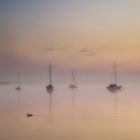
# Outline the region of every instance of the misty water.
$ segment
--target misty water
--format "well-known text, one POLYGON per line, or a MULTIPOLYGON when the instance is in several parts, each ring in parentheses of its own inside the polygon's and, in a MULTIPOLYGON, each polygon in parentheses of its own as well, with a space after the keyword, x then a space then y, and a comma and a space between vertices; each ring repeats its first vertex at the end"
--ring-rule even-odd
POLYGON ((16 85, 10 84, 12 85, 1 85, 0 88, 0 140, 125 140, 123 139, 132 140, 140 140, 140 88, 138 85, 125 87, 121 92, 115 93, 111 93, 107 91, 105 85, 96 86, 96 85, 78 87, 77 91, 70 91, 67 87, 63 86, 59 87, 55 87, 54 93, 52 95, 52 109, 50 113, 50 95, 46 92, 45 85, 37 84, 26 84, 22 85, 23 90, 19 91, 15 90, 16 85), (31 113, 35 115, 32 117, 26 117, 26 113, 31 113))

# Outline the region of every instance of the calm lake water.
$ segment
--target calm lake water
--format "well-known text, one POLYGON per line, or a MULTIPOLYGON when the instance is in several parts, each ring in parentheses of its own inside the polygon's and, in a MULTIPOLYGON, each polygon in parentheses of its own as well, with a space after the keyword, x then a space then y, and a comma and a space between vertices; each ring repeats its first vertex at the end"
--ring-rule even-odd
POLYGON ((124 88, 123 91, 116 93, 111 93, 106 90, 105 86, 98 86, 79 87, 76 91, 72 91, 65 87, 56 87, 52 96, 52 109, 50 113, 50 95, 46 92, 45 85, 35 85, 32 84, 28 85, 23 85, 23 88, 20 92, 15 90, 16 85, 0 86, 0 140, 140 140, 140 86, 129 86, 124 88), (26 117, 26 113, 31 113, 35 116, 28 118, 26 117))

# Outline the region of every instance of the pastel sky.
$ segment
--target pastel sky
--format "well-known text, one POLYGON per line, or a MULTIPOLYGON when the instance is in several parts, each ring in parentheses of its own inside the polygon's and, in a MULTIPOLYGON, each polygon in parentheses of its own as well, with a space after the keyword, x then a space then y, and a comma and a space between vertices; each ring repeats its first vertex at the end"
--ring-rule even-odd
POLYGON ((139 71, 140 69, 140 5, 140 0, 20 0, 1 0, 0 2, 1 8, 0 21, 1 36, 2 38, 0 48, 0 64, 3 69, 20 67, 25 66, 37 67, 46 66, 50 61, 60 68, 63 69, 67 69, 76 68, 82 70, 90 70, 94 69, 101 70, 99 69, 105 70, 114 61, 116 61, 124 71, 139 71))

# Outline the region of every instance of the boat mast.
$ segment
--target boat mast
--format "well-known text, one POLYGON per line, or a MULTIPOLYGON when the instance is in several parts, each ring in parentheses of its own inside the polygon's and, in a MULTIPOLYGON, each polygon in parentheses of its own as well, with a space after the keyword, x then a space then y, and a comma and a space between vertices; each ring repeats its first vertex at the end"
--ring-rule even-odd
POLYGON ((75 74, 73 70, 72 72, 72 76, 73 84, 77 85, 76 84, 75 74))
POLYGON ((18 72, 18 85, 20 88, 20 72, 18 72))
POLYGON ((114 70, 115 82, 116 86, 117 84, 117 74, 116 67, 116 63, 114 61, 114 70))
POLYGON ((50 63, 49 68, 50 80, 50 84, 52 84, 52 67, 50 63))

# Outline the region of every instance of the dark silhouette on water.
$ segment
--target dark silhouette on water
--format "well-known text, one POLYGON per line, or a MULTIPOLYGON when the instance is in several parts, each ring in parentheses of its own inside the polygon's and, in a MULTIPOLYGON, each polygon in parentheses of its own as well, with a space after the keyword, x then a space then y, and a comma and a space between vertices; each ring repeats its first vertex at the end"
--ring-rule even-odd
POLYGON ((114 83, 109 85, 107 88, 110 92, 116 92, 122 89, 122 86, 118 86, 117 83, 117 74, 116 67, 116 63, 114 61, 114 74, 115 78, 114 76, 115 80, 114 83))
POLYGON ((72 72, 72 84, 68 87, 72 90, 77 89, 76 83, 75 74, 73 70, 72 72))
POLYGON ((72 101, 73 105, 75 105, 76 91, 77 87, 78 89, 76 82, 75 74, 73 70, 72 72, 72 83, 69 87, 73 94, 73 98, 72 101))
POLYGON ((20 105, 20 92, 22 88, 21 89, 20 76, 20 72, 18 72, 18 78, 17 82, 18 86, 16 87, 17 93, 18 94, 17 96, 18 100, 17 98, 18 102, 18 105, 20 105))
POLYGON ((49 68, 49 79, 50 77, 49 81, 50 79, 50 83, 46 88, 47 91, 50 95, 50 113, 52 110, 52 94, 54 90, 54 88, 52 84, 52 65, 50 63, 49 68))
POLYGON ((20 71, 18 74, 18 82, 17 80, 18 86, 17 85, 16 90, 21 90, 22 88, 21 89, 20 77, 20 71))
POLYGON ((26 117, 33 117, 34 115, 30 113, 28 113, 27 112, 26 117))

